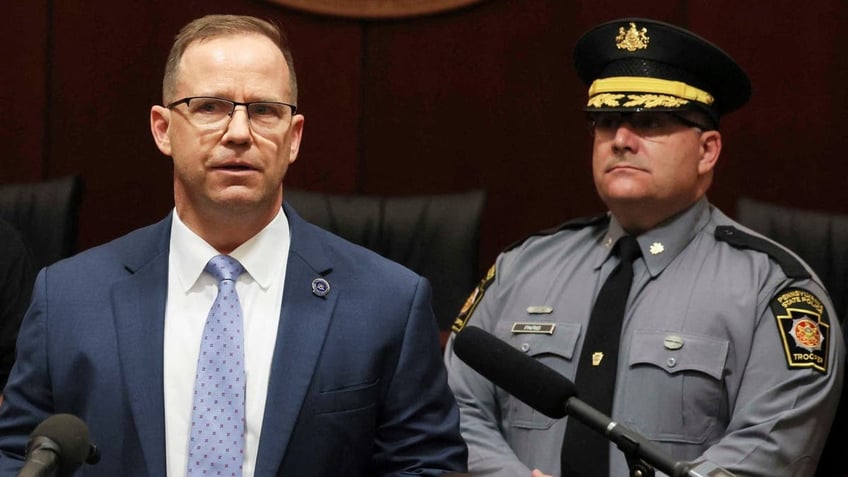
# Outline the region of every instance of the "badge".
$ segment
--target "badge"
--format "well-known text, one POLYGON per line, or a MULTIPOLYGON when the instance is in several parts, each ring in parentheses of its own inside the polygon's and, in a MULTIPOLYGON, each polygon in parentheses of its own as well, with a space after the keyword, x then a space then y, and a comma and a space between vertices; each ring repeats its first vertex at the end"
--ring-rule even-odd
POLYGON ((618 34, 615 39, 617 49, 623 49, 629 52, 633 52, 639 50, 647 49, 650 41, 645 27, 638 29, 635 23, 630 22, 627 30, 623 27, 619 27, 618 34))
POLYGON ((796 288, 789 288, 779 293, 771 302, 771 308, 775 316, 782 340, 787 362, 788 368, 812 368, 822 373, 827 373, 828 367, 827 363, 830 333, 830 325, 827 311, 821 301, 814 295, 807 290, 796 288))
POLYGON ((312 293, 319 297, 323 297, 327 295, 330 290, 330 286, 326 279, 321 278, 317 278, 312 281, 312 293))

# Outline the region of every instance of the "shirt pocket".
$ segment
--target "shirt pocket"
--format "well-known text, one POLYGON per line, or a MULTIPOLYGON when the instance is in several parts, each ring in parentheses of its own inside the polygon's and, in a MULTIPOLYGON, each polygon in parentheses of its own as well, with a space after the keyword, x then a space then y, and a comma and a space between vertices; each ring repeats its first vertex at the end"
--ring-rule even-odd
POLYGON ((623 387, 616 404, 620 418, 626 425, 638 430, 652 440, 696 444, 701 444, 717 433, 717 426, 723 429, 727 414, 727 403, 724 391, 723 378, 730 344, 726 339, 669 332, 646 331, 642 330, 633 333, 627 362, 628 368, 622 375, 623 387))
MULTIPOLYGON (((574 323, 554 323, 554 330, 552 334, 542 333, 513 333, 511 323, 501 323, 495 331, 497 336, 515 348, 565 376, 573 375, 573 359, 576 346, 581 330, 581 325, 574 323)), ((499 390, 499 396, 501 407, 506 419, 513 427, 527 429, 548 429, 556 420, 551 418, 532 408, 503 390, 499 390)))

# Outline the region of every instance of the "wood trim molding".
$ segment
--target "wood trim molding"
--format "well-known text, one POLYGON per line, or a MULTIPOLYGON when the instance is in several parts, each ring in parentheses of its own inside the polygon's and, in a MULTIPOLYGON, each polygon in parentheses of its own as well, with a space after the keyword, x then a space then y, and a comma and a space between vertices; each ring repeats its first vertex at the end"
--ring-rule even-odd
POLYGON ((292 8, 318 14, 365 19, 393 19, 434 14, 475 4, 484 0, 267 0, 267 1, 292 8))

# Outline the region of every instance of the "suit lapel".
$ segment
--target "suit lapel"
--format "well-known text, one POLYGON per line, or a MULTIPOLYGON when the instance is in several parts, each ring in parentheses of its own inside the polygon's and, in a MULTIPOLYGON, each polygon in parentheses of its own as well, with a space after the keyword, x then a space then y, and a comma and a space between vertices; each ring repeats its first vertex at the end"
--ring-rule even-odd
POLYGON ((316 229, 305 223, 289 206, 283 206, 290 224, 292 237, 285 280, 282 307, 275 350, 272 360, 270 378, 256 467, 255 475, 276 475, 281 465, 305 397, 312 380, 339 294, 328 275, 331 268, 322 251, 323 241, 316 229), (330 285, 330 292, 323 296, 312 293, 312 281, 325 276, 330 285))
POLYGON ((169 217, 152 228, 150 236, 136 242, 137 247, 129 254, 125 263, 130 276, 114 285, 112 292, 112 300, 122 376, 145 461, 150 475, 165 475, 165 435, 163 387, 163 345, 165 304, 167 296, 168 270, 168 244, 170 233, 170 214, 169 217))
MULTIPOLYGON (((284 205, 292 236, 285 280, 281 315, 273 358, 266 405, 255 471, 255 475, 276 475, 281 465, 305 397, 311 383, 339 294, 329 274, 331 267, 323 251, 324 241, 317 229, 306 223, 288 206, 284 205), (330 284, 330 292, 323 297, 312 293, 313 279, 324 277, 330 284)), ((126 266, 130 276, 113 286, 112 300, 123 381, 149 475, 166 475, 163 370, 163 346, 165 305, 167 297, 168 257, 171 215, 148 230, 148 234, 140 238, 133 250, 127 253, 126 266)))

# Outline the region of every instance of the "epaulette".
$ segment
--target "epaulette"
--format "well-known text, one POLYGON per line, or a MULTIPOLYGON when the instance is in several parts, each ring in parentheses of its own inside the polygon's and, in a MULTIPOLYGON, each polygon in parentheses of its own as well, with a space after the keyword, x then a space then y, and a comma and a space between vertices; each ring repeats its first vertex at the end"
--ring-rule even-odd
MULTIPOLYGON (((452 332, 459 333, 463 329, 485 293, 495 279, 495 265, 492 265, 486 275, 477 285, 465 301, 451 327, 452 332)), ((507 247, 503 251, 505 252, 519 246, 531 237, 536 237, 555 234, 561 230, 572 229, 581 229, 588 226, 602 223, 609 220, 609 213, 592 217, 583 217, 570 220, 556 227, 551 228, 538 231, 529 235, 507 247)))
MULTIPOLYGON (((460 332, 466 325, 473 312, 482 299, 489 285, 494 281, 496 273, 496 266, 492 265, 484 277, 470 294, 461 309, 451 328, 453 332, 460 332)), ((570 220, 556 227, 542 230, 527 236, 504 249, 504 252, 516 247, 532 237, 550 235, 565 229, 578 229, 604 222, 609 220, 609 215, 605 214, 600 216, 579 218, 570 220)))
POLYGON ((761 237, 750 234, 733 226, 717 226, 715 230, 715 239, 725 242, 737 248, 751 249, 768 254, 782 269, 788 278, 804 279, 811 278, 810 274, 801 262, 795 257, 784 249, 772 242, 761 237))
POLYGON ((505 252, 517 247, 524 243, 527 240, 533 237, 551 235, 563 230, 573 229, 574 230, 610 221, 609 220, 609 213, 596 216, 584 217, 572 219, 555 227, 541 230, 528 235, 506 247, 503 251, 505 252))

